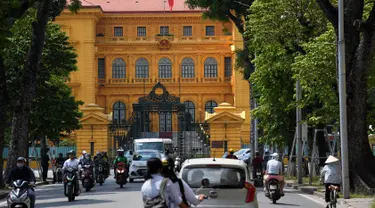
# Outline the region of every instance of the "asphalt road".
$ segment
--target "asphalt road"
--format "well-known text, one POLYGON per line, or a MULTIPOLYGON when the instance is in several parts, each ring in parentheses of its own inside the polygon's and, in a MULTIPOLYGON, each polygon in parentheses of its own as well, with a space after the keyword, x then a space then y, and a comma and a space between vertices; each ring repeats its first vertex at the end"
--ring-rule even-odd
MULTIPOLYGON (((102 186, 97 185, 96 188, 89 192, 82 191, 81 195, 76 198, 76 201, 68 202, 68 200, 63 194, 63 186, 60 184, 54 184, 41 186, 36 189, 36 195, 37 199, 36 204, 36 208, 65 208, 69 207, 72 208, 92 208, 117 207, 142 208, 142 203, 140 189, 144 181, 137 181, 134 183, 128 183, 122 189, 115 183, 114 179, 110 177, 102 186)), ((304 195, 299 192, 290 189, 286 190, 286 195, 279 200, 277 204, 272 204, 270 200, 265 197, 262 189, 258 189, 258 199, 260 208, 271 208, 275 207, 280 208, 293 208, 297 207, 306 208, 314 208, 325 207, 323 201, 317 197, 309 195, 304 195)), ((0 208, 6 207, 6 202, 2 201, 0 204, 0 208)))

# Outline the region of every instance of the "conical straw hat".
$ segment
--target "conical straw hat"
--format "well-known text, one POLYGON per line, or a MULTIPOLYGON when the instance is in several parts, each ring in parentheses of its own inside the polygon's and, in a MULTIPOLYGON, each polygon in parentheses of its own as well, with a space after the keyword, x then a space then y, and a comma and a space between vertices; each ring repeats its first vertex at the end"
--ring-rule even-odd
POLYGON ((327 164, 337 162, 339 161, 339 159, 331 155, 330 155, 325 162, 327 164))

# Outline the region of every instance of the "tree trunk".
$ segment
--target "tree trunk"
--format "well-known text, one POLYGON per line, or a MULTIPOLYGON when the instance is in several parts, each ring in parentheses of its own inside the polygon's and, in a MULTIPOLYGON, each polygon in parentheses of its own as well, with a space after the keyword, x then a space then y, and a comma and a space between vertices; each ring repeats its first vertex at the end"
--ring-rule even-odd
POLYGON ((32 23, 32 42, 28 54, 27 60, 25 64, 23 75, 20 88, 21 94, 20 98, 16 101, 12 122, 11 141, 9 147, 8 161, 4 176, 8 176, 11 169, 15 167, 17 157, 21 156, 26 158, 28 143, 28 128, 30 112, 32 109, 32 103, 36 90, 36 81, 45 39, 45 34, 46 28, 49 18, 48 16, 50 11, 52 0, 43 0, 37 3, 37 12, 36 21, 32 23))
POLYGON ((5 69, 4 60, 2 56, 0 54, 0 188, 4 188, 3 171, 3 152, 5 137, 5 133, 7 125, 8 118, 7 114, 8 100, 7 88, 6 83, 5 69))

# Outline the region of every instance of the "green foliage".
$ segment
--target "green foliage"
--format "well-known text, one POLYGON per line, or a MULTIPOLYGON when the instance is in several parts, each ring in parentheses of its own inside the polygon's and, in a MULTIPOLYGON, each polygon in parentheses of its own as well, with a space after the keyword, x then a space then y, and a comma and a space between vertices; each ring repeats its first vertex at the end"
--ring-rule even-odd
MULTIPOLYGON (((77 102, 71 94, 71 89, 64 83, 69 77, 70 72, 77 70, 76 65, 76 59, 77 55, 74 53, 74 49, 69 43, 65 33, 61 32, 59 26, 52 23, 48 23, 47 28, 45 46, 42 55, 40 67, 37 80, 37 93, 35 98, 34 98, 30 121, 30 137, 47 137, 53 140, 59 139, 62 132, 68 132, 80 128, 79 120, 82 116, 78 106, 83 104, 82 100, 77 102)), ((7 69, 7 80, 10 97, 14 98, 19 96, 19 86, 22 79, 22 73, 28 53, 28 49, 31 43, 31 24, 34 20, 34 11, 31 10, 25 17, 17 21, 11 30, 13 34, 9 39, 11 46, 5 49, 5 62, 7 69)), ((17 101, 13 98, 10 108, 17 101)))
POLYGON ((330 26, 328 30, 325 33, 303 45, 304 50, 306 51, 306 55, 299 55, 296 59, 293 68, 295 74, 295 78, 300 80, 301 85, 303 92, 303 97, 301 103, 301 107, 310 106, 314 106, 314 110, 306 115, 307 122, 311 125, 335 123, 338 119, 339 114, 338 107, 338 95, 336 73, 336 56, 335 33, 333 27, 330 26))
POLYGON ((236 16, 239 17, 245 17, 247 14, 248 5, 249 5, 255 0, 240 0, 236 1, 232 0, 186 0, 185 3, 192 9, 197 9, 199 8, 204 9, 204 17, 216 20, 223 21, 227 21, 229 20, 228 16, 231 11, 233 11, 236 16))
POLYGON ((250 14, 246 23, 246 35, 249 40, 249 49, 251 53, 257 55, 253 61, 256 67, 256 71, 252 75, 250 80, 254 85, 254 92, 257 97, 257 102, 258 106, 253 112, 254 116, 260 120, 260 125, 264 130, 264 134, 260 141, 268 143, 288 144, 292 142, 295 129, 295 108, 297 105, 295 101, 295 83, 293 65, 297 56, 305 54, 304 44, 309 42, 311 38, 318 36, 324 32, 326 27, 326 22, 319 8, 314 1, 304 0, 291 1, 287 0, 255 0, 250 9, 250 14))

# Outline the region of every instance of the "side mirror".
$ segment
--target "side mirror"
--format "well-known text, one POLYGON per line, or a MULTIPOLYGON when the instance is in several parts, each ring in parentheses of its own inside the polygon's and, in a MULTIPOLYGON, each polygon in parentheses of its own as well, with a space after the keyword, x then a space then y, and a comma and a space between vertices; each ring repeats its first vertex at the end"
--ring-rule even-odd
POLYGON ((204 187, 208 187, 210 183, 209 180, 210 179, 205 178, 203 180, 202 178, 201 185, 204 187))

